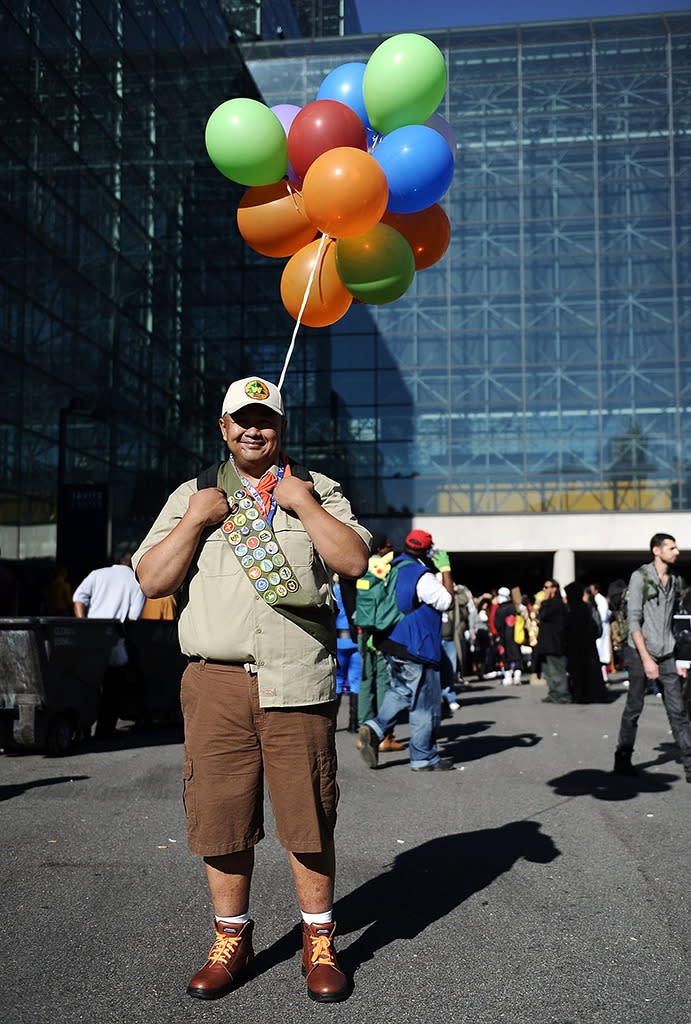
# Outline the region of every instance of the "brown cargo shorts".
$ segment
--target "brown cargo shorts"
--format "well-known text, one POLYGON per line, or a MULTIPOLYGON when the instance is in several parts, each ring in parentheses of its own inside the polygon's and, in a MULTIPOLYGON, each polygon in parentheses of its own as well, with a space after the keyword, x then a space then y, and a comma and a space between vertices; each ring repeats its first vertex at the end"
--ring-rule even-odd
POLYGON ((251 848, 264 836, 264 777, 266 782, 276 823, 276 835, 282 846, 295 853, 321 853, 333 835, 338 797, 335 739, 336 701, 307 707, 261 709, 256 678, 240 667, 192 661, 182 675, 181 698, 185 729, 183 780, 183 801, 187 820, 188 846, 193 852, 210 858, 251 848))

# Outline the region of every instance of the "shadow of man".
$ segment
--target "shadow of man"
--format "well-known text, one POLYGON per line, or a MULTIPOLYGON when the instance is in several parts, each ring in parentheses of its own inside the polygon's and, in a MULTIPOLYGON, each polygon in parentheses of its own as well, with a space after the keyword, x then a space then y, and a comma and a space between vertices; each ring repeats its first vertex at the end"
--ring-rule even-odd
MULTIPOLYGON (((518 821, 499 827, 435 838, 396 857, 388 871, 370 880, 338 901, 334 913, 340 937, 364 928, 364 932, 346 949, 339 947, 339 960, 344 971, 351 980, 360 965, 373 958, 377 951, 400 939, 413 939, 430 925, 448 914, 475 893, 484 889, 513 866, 521 858, 537 863, 548 864, 559 856, 560 852, 550 837, 541 833, 541 824, 533 821, 518 821)), ((260 953, 255 961, 255 974, 262 973, 293 955, 299 941, 299 928, 295 928, 260 953)))

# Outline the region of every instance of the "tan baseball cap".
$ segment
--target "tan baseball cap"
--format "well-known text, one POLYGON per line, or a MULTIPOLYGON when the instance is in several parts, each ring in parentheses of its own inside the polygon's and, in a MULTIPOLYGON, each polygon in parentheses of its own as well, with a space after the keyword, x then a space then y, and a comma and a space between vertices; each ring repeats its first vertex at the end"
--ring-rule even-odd
POLYGON ((229 386, 223 402, 221 417, 227 413, 231 415, 243 408, 258 403, 284 417, 285 413, 281 394, 276 385, 256 376, 252 376, 235 381, 229 386))

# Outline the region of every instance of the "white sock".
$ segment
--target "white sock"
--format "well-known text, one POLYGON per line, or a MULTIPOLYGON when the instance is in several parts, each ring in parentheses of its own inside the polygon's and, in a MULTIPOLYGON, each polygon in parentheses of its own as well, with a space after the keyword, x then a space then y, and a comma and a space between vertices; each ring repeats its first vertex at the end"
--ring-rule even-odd
POLYGON ((236 915, 229 917, 224 917, 216 916, 216 922, 223 924, 238 924, 243 925, 251 920, 248 912, 243 914, 236 915))
POLYGON ((311 914, 301 911, 303 921, 308 924, 325 924, 333 922, 333 908, 325 912, 316 914, 311 914))

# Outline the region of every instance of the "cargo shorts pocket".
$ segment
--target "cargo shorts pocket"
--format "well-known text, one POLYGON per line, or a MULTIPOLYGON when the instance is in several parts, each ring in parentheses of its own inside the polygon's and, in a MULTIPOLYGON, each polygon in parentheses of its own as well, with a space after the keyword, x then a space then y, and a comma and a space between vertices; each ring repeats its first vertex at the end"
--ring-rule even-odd
POLYGON ((182 797, 184 810, 188 824, 192 826, 196 825, 197 821, 197 812, 195 794, 193 763, 191 758, 185 756, 183 766, 183 790, 182 797))
POLYGON ((324 819, 330 827, 334 826, 336 819, 336 811, 339 799, 340 793, 336 778, 337 774, 337 758, 335 754, 323 752, 318 754, 318 764, 321 810, 324 819))

